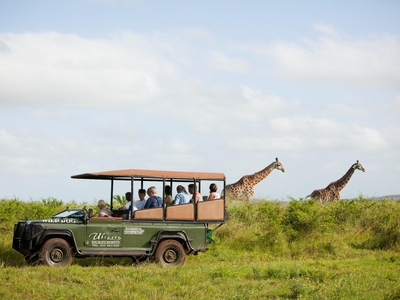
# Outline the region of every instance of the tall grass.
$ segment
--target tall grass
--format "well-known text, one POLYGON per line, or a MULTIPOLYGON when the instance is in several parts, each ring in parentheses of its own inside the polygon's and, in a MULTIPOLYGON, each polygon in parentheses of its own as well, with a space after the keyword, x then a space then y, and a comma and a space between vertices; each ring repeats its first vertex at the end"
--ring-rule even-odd
POLYGON ((275 256, 290 257, 305 257, 309 258, 333 256, 341 257, 342 255, 351 253, 353 249, 378 250, 388 250, 399 251, 400 231, 400 201, 386 200, 378 201, 366 199, 360 199, 349 201, 338 201, 321 205, 313 201, 292 200, 288 203, 269 201, 264 201, 248 205, 231 205, 229 209, 230 220, 229 225, 221 229, 217 235, 230 248, 239 250, 243 249, 267 253, 275 256))
POLYGON ((26 298, 37 299, 112 299, 181 299, 185 298, 202 299, 400 299, 400 249, 399 245, 400 231, 400 202, 393 200, 376 201, 360 197, 351 201, 338 201, 321 205, 316 202, 292 199, 288 202, 264 201, 248 204, 229 204, 229 221, 214 233, 215 243, 209 245, 209 251, 195 256, 189 256, 186 265, 175 268, 165 268, 153 263, 134 264, 132 260, 107 258, 75 259, 73 265, 60 271, 42 266, 31 267, 26 265, 21 254, 11 248, 13 223, 20 219, 38 219, 47 217, 67 207, 81 207, 76 202, 66 203, 52 198, 26 202, 15 199, 0 199, 0 283, 0 299, 26 298))

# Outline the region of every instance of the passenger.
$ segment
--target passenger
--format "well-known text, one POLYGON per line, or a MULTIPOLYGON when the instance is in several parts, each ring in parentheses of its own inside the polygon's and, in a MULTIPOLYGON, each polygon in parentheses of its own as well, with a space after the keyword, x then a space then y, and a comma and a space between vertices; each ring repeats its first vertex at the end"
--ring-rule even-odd
POLYGON ((132 204, 133 203, 133 209, 134 211, 138 209, 137 208, 136 205, 135 205, 132 200, 132 196, 131 192, 126 192, 125 195, 127 203, 120 209, 127 209, 129 210, 132 204))
POLYGON ((136 208, 139 210, 143 209, 146 203, 145 194, 146 196, 146 190, 144 189, 139 189, 138 193, 139 199, 140 200, 136 202, 136 208))
POLYGON ((190 202, 190 195, 182 185, 178 185, 177 188, 177 193, 174 199, 173 204, 174 205, 185 204, 190 202))
POLYGON ((170 185, 166 185, 164 191, 165 189, 164 206, 171 206, 173 203, 172 193, 172 189, 170 185))
POLYGON ((163 199, 159 196, 157 194, 156 188, 153 186, 152 186, 146 190, 149 197, 146 202, 144 208, 145 209, 157 207, 162 207, 163 205, 163 199))
POLYGON ((215 183, 211 183, 209 189, 210 189, 210 193, 208 197, 207 201, 209 200, 220 199, 220 194, 218 193, 217 192, 218 187, 217 186, 215 183))
POLYGON ((99 209, 98 216, 101 217, 112 217, 113 215, 112 211, 111 210, 107 208, 105 201, 101 199, 101 200, 98 201, 98 206, 100 210, 99 209))
POLYGON ((193 195, 190 201, 191 202, 193 203, 194 199, 197 201, 195 202, 202 201, 202 199, 201 195, 197 190, 196 188, 196 195, 195 197, 194 195, 195 187, 196 187, 195 184, 189 184, 188 187, 189 192, 192 196, 193 195))

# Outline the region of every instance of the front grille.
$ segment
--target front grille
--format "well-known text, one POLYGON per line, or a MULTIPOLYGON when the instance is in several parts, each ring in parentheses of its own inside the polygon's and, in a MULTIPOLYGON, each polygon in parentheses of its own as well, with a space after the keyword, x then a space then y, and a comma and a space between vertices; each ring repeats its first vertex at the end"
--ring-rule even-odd
POLYGON ((14 234, 14 238, 21 238, 24 232, 25 227, 26 223, 24 222, 20 222, 16 224, 15 223, 14 234))
POLYGON ((31 224, 24 222, 20 222, 15 225, 14 232, 14 239, 30 240, 40 234, 43 230, 43 226, 38 224, 31 224))
POLYGON ((27 240, 29 240, 31 237, 32 226, 29 224, 30 225, 26 225, 24 229, 23 236, 22 234, 22 239, 27 240))

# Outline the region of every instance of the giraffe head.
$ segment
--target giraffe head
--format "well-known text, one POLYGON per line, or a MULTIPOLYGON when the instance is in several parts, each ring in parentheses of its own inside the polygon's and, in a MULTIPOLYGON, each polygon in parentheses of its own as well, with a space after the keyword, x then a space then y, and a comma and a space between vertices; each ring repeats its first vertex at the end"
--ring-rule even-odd
POLYGON ((357 161, 355 164, 353 164, 352 168, 355 169, 361 170, 361 171, 365 172, 365 170, 361 164, 360 164, 358 160, 357 161))
POLYGON ((274 169, 281 170, 283 172, 285 172, 285 170, 283 166, 278 160, 278 158, 276 158, 276 163, 275 161, 274 169))

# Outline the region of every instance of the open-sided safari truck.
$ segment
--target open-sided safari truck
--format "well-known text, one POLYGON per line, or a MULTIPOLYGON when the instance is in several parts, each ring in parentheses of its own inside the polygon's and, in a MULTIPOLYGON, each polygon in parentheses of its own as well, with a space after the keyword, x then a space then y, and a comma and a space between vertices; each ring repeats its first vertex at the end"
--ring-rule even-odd
POLYGON ((130 211, 122 211, 117 207, 113 207, 115 183, 127 185, 126 190, 131 191, 132 195, 136 195, 139 189, 159 184, 158 195, 164 197, 164 185, 170 185, 175 192, 177 185, 181 185, 193 183, 202 195, 208 195, 208 188, 210 183, 216 183, 222 191, 225 187, 225 175, 221 173, 190 172, 164 171, 129 169, 123 170, 89 173, 71 176, 76 179, 108 180, 111 184, 110 203, 115 217, 101 217, 93 216, 93 209, 67 209, 54 215, 47 219, 17 222, 14 227, 13 248, 23 254, 27 263, 32 264, 40 263, 48 266, 59 267, 70 265, 74 257, 80 258, 91 257, 130 257, 137 261, 149 258, 167 266, 185 264, 186 255, 207 251, 207 243, 212 242, 212 232, 225 223, 227 216, 224 198, 207 201, 139 210, 134 211, 132 204, 130 211))

